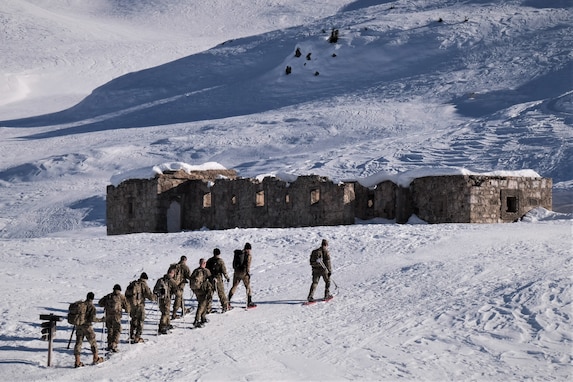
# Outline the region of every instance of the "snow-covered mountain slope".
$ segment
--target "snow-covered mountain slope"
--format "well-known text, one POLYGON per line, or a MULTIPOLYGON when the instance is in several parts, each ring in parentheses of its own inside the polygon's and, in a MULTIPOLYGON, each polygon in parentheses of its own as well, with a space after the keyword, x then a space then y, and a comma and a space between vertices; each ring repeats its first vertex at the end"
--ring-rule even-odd
MULTIPOLYGON (((210 34, 211 16, 189 27, 189 35, 201 28, 211 41, 226 37, 212 48, 170 61, 182 51, 172 33, 180 33, 195 8, 178 1, 175 5, 125 2, 100 6, 61 8, 55 15, 45 9, 54 2, 25 3, 47 28, 72 11, 74 15, 65 20, 92 34, 70 33, 67 28, 50 30, 92 47, 67 56, 80 60, 61 66, 50 54, 59 55, 61 47, 41 50, 37 56, 72 77, 94 71, 93 81, 165 59, 163 64, 120 76, 97 88, 77 105, 55 113, 40 115, 32 108, 24 118, 4 119, 0 180, 6 185, 4 236, 35 235, 81 226, 85 210, 102 210, 105 188, 114 173, 168 161, 179 161, 193 164, 216 161, 246 177, 272 172, 317 173, 334 178, 355 178, 383 171, 392 173, 420 167, 463 167, 478 171, 531 169, 553 180, 559 189, 570 189, 572 152, 572 9, 565 3, 546 8, 543 1, 511 1, 496 5, 479 1, 356 2, 330 5, 331 16, 313 19, 308 18, 312 5, 289 6, 300 11, 280 23, 290 27, 241 38, 249 33, 245 21, 268 17, 269 21, 255 22, 254 32, 277 26, 275 17, 288 9, 268 6, 267 2, 241 3, 233 6, 241 10, 230 25, 243 25, 235 35, 219 32, 210 34), (101 35, 94 25, 121 26, 127 37, 101 35), (150 26, 161 25, 155 38, 139 32, 148 13, 150 26), (41 188, 43 192, 27 195, 26 205, 14 204, 15 196, 31 188, 41 188), (133 41, 159 51, 142 60, 143 53, 133 41), (337 43, 327 42, 334 28, 339 31, 337 43), (164 22, 168 14, 175 17, 171 29, 164 22), (69 181, 51 185, 55 177, 67 177, 69 181), (19 154, 24 141, 28 148, 26 157, 19 154), (165 16, 157 10, 163 6, 170 9, 165 16), (55 201, 45 207, 47 194, 55 201), (75 196, 68 196, 68 189, 77 189, 75 196), (171 43, 156 42, 157 35, 171 43), (117 69, 107 70, 112 61, 117 69), (30 187, 37 180, 42 187, 30 187), (302 57, 293 55, 298 47, 302 57), (93 60, 89 66, 81 60, 93 60)), ((7 115, 41 96, 41 90, 30 96, 17 86, 20 99, 0 107, 0 115, 7 115)), ((63 79, 48 68, 34 71, 43 84, 63 79)), ((570 192, 556 193, 556 208, 569 204, 570 192)), ((67 90, 50 86, 58 103, 67 90)), ((31 67, 39 64, 16 54, 14 59, 31 67)), ((27 18, 11 17, 12 22, 25 27, 27 18)), ((228 10, 219 15, 219 22, 226 25, 228 10)), ((8 78, 24 78, 8 72, 8 78)))

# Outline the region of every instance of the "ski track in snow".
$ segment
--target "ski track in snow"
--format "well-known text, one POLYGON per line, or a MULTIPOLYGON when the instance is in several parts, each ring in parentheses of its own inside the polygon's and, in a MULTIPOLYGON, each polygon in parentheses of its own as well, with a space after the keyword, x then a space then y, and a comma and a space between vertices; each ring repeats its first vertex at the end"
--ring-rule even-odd
MULTIPOLYGON (((71 329, 66 323, 59 324, 54 368, 29 369, 29 364, 42 365, 45 361, 45 342, 38 341, 37 313, 48 311, 63 315, 68 303, 90 288, 100 297, 116 282, 124 285, 145 269, 152 284, 182 251, 193 259, 219 245, 229 265, 231 252, 245 241, 256 243, 252 271, 253 297, 259 307, 245 312, 244 288, 240 286, 233 299, 234 310, 223 315, 213 313, 206 328, 190 330, 197 301, 185 290, 186 304, 193 312, 176 321, 171 335, 156 337, 157 307, 149 302, 144 345, 121 344, 120 351, 98 368, 66 374, 68 380, 82 380, 86 375, 103 376, 110 369, 131 363, 138 378, 225 379, 234 374, 242 380, 356 379, 365 380, 423 379, 428 380, 477 380, 534 378, 543 374, 559 379, 569 374, 571 335, 571 283, 570 222, 526 223, 499 225, 407 225, 379 224, 308 229, 259 229, 185 233, 169 235, 142 234, 113 237, 33 239, 1 242, 4 268, 2 282, 7 298, 2 314, 0 336, 13 357, 30 360, 9 367, 15 373, 25 369, 30 380, 62 376, 61 368, 71 364, 71 352, 64 349, 71 329), (308 258, 312 245, 329 236, 334 267, 335 297, 331 302, 302 307, 310 282, 308 258), (19 296, 27 296, 28 304, 20 305, 19 296), (160 363, 144 361, 161 356, 160 363), (98 273, 84 271, 98 268, 98 273), (17 285, 10 281, 19 278, 17 285)), ((216 297, 212 307, 221 308, 216 297)), ((317 297, 324 291, 320 282, 317 297)))

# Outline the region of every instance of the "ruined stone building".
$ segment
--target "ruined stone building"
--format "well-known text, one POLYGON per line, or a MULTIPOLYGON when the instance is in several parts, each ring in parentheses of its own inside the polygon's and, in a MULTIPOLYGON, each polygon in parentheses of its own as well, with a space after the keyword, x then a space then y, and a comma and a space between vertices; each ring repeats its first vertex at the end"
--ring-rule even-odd
POLYGON ((516 221, 533 208, 542 207, 550 210, 552 206, 552 180, 547 178, 506 176, 465 175, 429 176, 414 179, 408 187, 402 187, 390 181, 384 181, 372 187, 365 187, 356 181, 335 183, 324 177, 315 175, 299 176, 295 181, 287 182, 274 177, 266 177, 261 181, 249 178, 238 178, 234 170, 212 170, 187 172, 180 170, 156 175, 153 179, 128 179, 116 186, 108 185, 106 206, 108 235, 144 232, 176 232, 184 230, 244 228, 255 227, 298 227, 354 224, 355 219, 367 220, 375 218, 384 218, 405 224, 413 214, 429 223, 495 223, 516 221))

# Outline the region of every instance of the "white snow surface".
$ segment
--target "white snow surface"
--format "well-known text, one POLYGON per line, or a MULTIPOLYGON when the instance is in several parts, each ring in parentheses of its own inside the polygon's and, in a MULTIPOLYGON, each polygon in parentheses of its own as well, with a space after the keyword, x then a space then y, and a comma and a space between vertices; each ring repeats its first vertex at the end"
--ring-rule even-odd
MULTIPOLYGON (((441 0, 194 1, 190 0, 3 0, 0 4, 0 240, 2 299, 0 321, 0 372, 5 381, 226 381, 419 380, 438 381, 559 381, 572 379, 573 137, 573 4, 568 0, 510 0, 501 2, 441 0), (105 187, 133 177, 149 177, 169 169, 235 168, 242 177, 276 176, 288 181, 311 172, 338 181, 357 179, 369 186, 388 179, 405 186, 415 177, 442 174, 481 174, 553 178, 554 187, 553 211, 537 208, 513 224, 427 224, 414 216, 404 226, 380 218, 347 226, 276 229, 242 229, 105 236, 105 187), (172 334, 156 337, 157 307, 149 303, 143 345, 121 342, 119 352, 100 365, 92 366, 87 342, 81 357, 88 366, 74 370, 72 349, 66 347, 73 327, 60 321, 50 368, 47 364, 47 343, 40 340, 40 314, 65 315, 68 304, 93 291, 97 300, 119 283, 123 288, 145 270, 151 285, 183 254, 192 268, 217 246, 230 269, 233 251, 248 242, 253 246, 252 287, 257 309, 244 311, 246 295, 241 285, 232 302, 238 308, 226 314, 211 314, 205 329, 191 329, 192 316, 174 321, 172 334), (324 237, 329 240, 333 263, 334 301, 302 307, 312 280, 307 258, 324 237), (338 43, 327 42, 333 28, 340 30, 338 43), (294 57, 297 46, 304 55, 294 57)), ((194 310, 197 302, 186 289, 185 304, 194 310)), ((101 324, 96 324, 97 338, 101 340, 101 324)), ((324 291, 320 283, 315 298, 324 291)))

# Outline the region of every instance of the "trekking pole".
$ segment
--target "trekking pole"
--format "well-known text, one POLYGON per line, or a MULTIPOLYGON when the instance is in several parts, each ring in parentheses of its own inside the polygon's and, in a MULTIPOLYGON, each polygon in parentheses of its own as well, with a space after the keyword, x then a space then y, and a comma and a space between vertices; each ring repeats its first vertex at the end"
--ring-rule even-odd
POLYGON ((155 302, 157 306, 157 317, 158 317, 156 325, 157 329, 156 330, 156 335, 158 338, 159 334, 159 328, 161 317, 161 311, 159 306, 159 302, 160 296, 158 295, 156 295, 157 298, 155 302))
MULTIPOLYGON (((324 270, 328 272, 328 270, 322 260, 322 258, 319 258, 317 261, 322 267, 324 270)), ((335 287, 335 290, 339 289, 338 288, 338 286, 333 279, 329 275, 329 281, 332 282, 335 287)))
POLYGON ((128 314, 127 323, 126 333, 127 337, 128 341, 127 339, 128 344, 132 345, 130 333, 131 331, 131 318, 130 314, 128 314))
POLYGON ((72 338, 74 333, 76 329, 76 327, 74 324, 71 335, 70 334, 70 338, 68 342, 67 349, 70 349, 72 338))
POLYGON ((104 313, 102 319, 102 329, 101 342, 100 347, 101 345, 102 350, 106 349, 105 355, 107 358, 108 352, 107 345, 105 348, 103 344, 103 343, 105 335, 107 331, 106 318, 106 311, 104 307, 104 313))
POLYGON ((72 345, 72 338, 74 335, 75 330, 76 332, 76 327, 74 324, 74 327, 72 329, 72 334, 70 334, 70 340, 68 342, 68 348, 69 350, 71 343, 72 345))
POLYGON ((103 352, 104 349, 103 341, 104 339, 105 326, 105 322, 103 319, 102 322, 102 329, 100 339, 100 347, 103 352))

